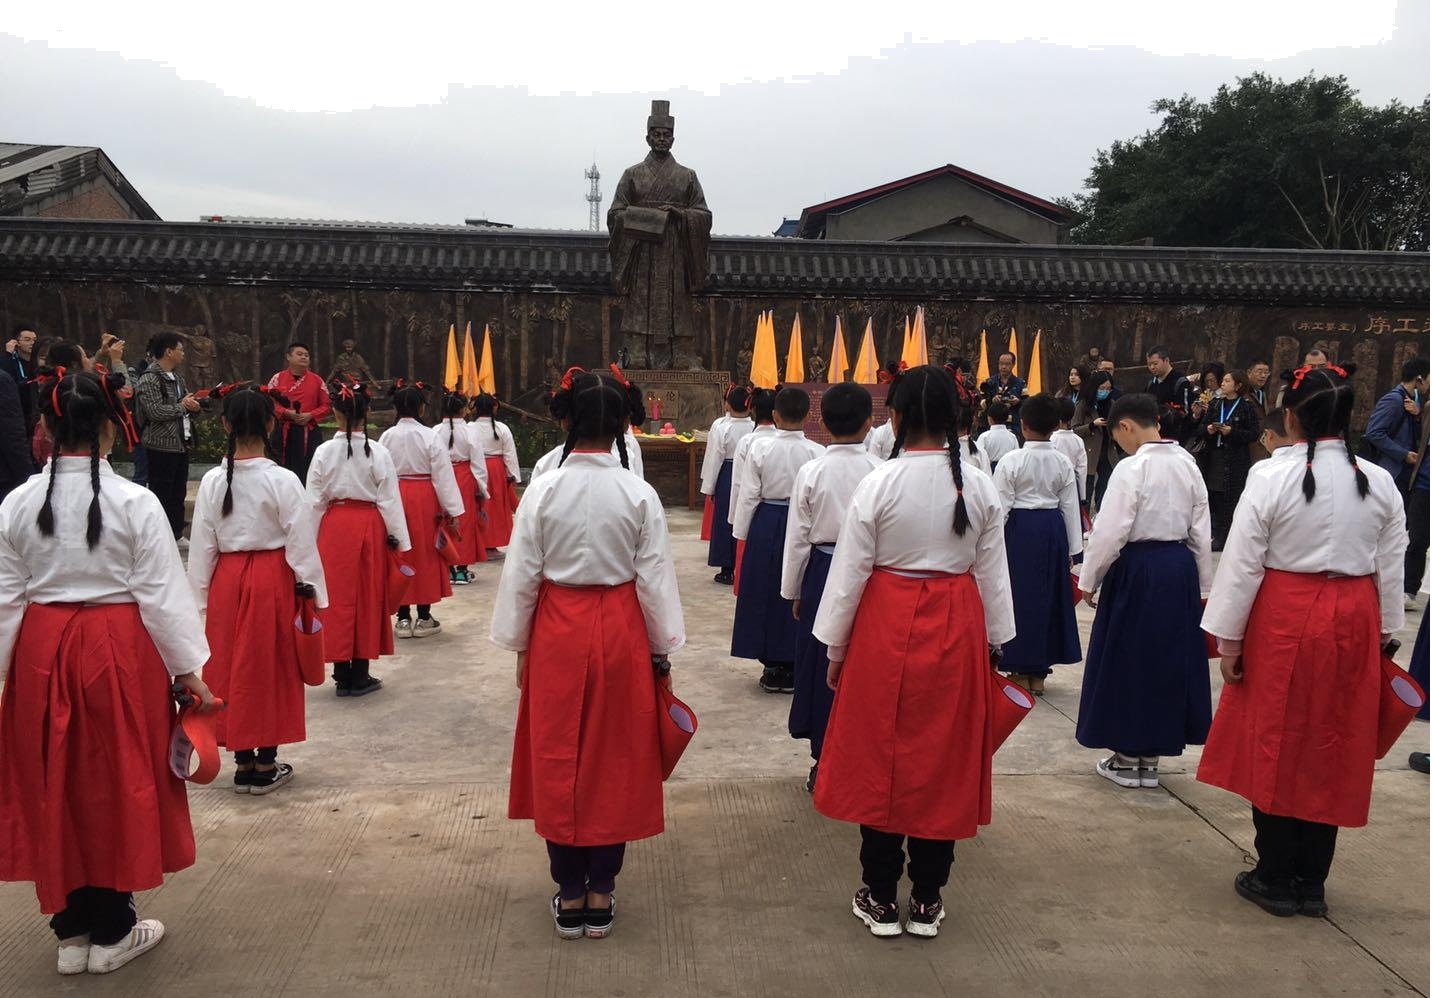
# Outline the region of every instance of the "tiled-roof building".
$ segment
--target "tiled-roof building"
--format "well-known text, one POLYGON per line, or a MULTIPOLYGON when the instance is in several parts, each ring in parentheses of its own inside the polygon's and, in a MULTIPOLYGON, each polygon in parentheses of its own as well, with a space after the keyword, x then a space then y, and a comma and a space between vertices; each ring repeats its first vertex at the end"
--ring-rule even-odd
POLYGON ((122 174, 101 148, 87 147, 0 143, 0 216, 21 216, 55 218, 116 220, 159 220, 159 216, 122 174))

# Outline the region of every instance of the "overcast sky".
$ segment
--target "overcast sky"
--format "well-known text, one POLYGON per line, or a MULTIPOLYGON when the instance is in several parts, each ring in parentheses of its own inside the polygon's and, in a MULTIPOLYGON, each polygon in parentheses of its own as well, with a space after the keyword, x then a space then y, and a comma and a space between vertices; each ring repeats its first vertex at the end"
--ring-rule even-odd
POLYGON ((66 3, 7 10, 0 27, 0 141, 101 146, 163 217, 182 221, 215 214, 455 223, 480 216, 528 227, 586 228, 585 169, 596 159, 606 205, 622 169, 645 155, 644 124, 651 97, 668 98, 677 119, 676 157, 699 172, 720 234, 766 234, 801 208, 952 162, 1048 199, 1078 191, 1097 149, 1154 126, 1148 105, 1160 96, 1210 95, 1220 84, 1259 69, 1288 79, 1314 72, 1346 75, 1369 102, 1419 103, 1429 88, 1429 25, 1427 0, 1302 1, 1202 0, 1194 6, 1141 2, 869 3, 576 4, 446 5, 420 0, 378 6, 251 2, 241 8, 189 3, 66 3), (706 22, 670 10, 707 12, 706 22))

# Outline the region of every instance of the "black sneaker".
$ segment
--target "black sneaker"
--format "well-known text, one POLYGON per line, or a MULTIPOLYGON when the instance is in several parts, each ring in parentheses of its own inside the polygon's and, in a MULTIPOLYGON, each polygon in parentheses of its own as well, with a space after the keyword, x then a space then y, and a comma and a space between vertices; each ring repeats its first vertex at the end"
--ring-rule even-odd
POLYGON ((911 898, 908 909, 908 917, 905 927, 906 931, 912 935, 929 938, 937 936, 940 922, 946 917, 942 903, 939 899, 929 903, 919 902, 911 898))
POLYGON ((780 669, 777 673, 776 680, 779 686, 779 692, 786 694, 793 694, 795 691, 795 676, 793 666, 780 669))
POLYGON ((762 675, 759 681, 759 685, 762 690, 768 693, 775 694, 783 692, 781 677, 777 670, 767 669, 762 675))
POLYGON ((290 781, 294 774, 293 766, 280 762, 271 770, 265 771, 253 770, 249 793, 255 795, 263 795, 269 793, 290 781))
POLYGON ((560 891, 553 895, 551 902, 551 908, 556 930, 560 938, 570 940, 582 938, 584 934, 584 921, 586 913, 586 909, 582 907, 563 909, 560 903, 560 891))
POLYGON ((1265 882, 1255 871, 1242 871, 1235 877, 1235 890, 1242 897, 1256 904, 1269 913, 1279 917, 1287 917, 1297 914, 1302 906, 1290 890, 1276 887, 1265 882))
POLYGON ((358 697, 375 692, 382 688, 382 680, 376 677, 367 676, 356 680, 347 692, 339 695, 358 697))
POLYGON ((590 939, 599 939, 604 938, 610 934, 614 925, 615 897, 612 895, 610 905, 604 909, 586 908, 584 918, 584 929, 586 937, 590 939))
POLYGON ((894 904, 887 905, 874 900, 868 887, 862 887, 856 893, 852 902, 852 910, 854 915, 865 923, 871 933, 879 937, 892 937, 900 935, 903 930, 898 917, 898 906, 894 904))
POLYGON ((1418 772, 1424 774, 1429 774, 1429 757, 1429 753, 1425 752, 1413 752, 1409 758, 1409 767, 1418 772))
POLYGON ((720 571, 713 577, 713 581, 718 584, 729 586, 734 585, 734 574, 730 571, 720 571))
POLYGON ((1295 881, 1294 888, 1299 902, 1299 913, 1306 916, 1318 918, 1325 917, 1328 913, 1328 906, 1326 902, 1324 885, 1319 884, 1315 885, 1302 879, 1295 881))
POLYGON ((804 785, 806 791, 813 794, 816 784, 818 773, 818 761, 810 768, 807 780, 804 785))
POLYGON ((251 792, 254 772, 252 768, 246 769, 236 769, 234 776, 234 792, 240 794, 246 794, 251 792))

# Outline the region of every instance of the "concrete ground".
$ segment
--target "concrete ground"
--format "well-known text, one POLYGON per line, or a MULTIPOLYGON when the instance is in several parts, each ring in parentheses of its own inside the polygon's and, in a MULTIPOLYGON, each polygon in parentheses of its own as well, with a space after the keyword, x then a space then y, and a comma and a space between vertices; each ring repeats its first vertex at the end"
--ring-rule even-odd
MULTIPOLYGON (((1428 727, 1416 723, 1378 769, 1370 825, 1341 833, 1325 920, 1272 918, 1233 894, 1232 878, 1251 861, 1252 829, 1244 802, 1193 780, 1198 750, 1169 764, 1160 790, 1122 791, 1092 773, 1096 754, 1074 743, 1081 668, 1058 670, 1047 697, 995 758, 994 821, 977 839, 959 844, 940 938, 876 940, 849 913, 849 896, 858 884, 857 830, 816 815, 802 785, 809 759, 784 730, 788 699, 759 692, 754 664, 726 658, 733 601, 729 590, 711 583, 695 514, 673 509, 671 521, 690 642, 674 661, 676 689, 699 713, 702 730, 667 789, 667 832, 629 849, 615 934, 605 941, 558 942, 550 923, 545 854, 529 823, 505 819, 506 781, 516 701, 511 657, 485 640, 499 565, 480 566, 477 581, 437 608, 444 634, 399 644, 398 655, 374 668, 388 685, 375 697, 338 701, 329 689, 309 690, 309 740, 282 755, 298 770, 293 784, 268 797, 235 796, 224 773, 214 785, 191 791, 199 863, 138 900, 141 913, 165 920, 170 935, 157 950, 108 978, 58 978, 54 945, 28 885, 0 885, 0 995, 465 996, 471 995, 776 996, 938 995, 1011 996, 1393 995, 1429 993, 1428 781, 1405 766, 1409 751, 1427 745, 1428 727)), ((1093 612, 1079 610, 1086 637, 1093 612)))

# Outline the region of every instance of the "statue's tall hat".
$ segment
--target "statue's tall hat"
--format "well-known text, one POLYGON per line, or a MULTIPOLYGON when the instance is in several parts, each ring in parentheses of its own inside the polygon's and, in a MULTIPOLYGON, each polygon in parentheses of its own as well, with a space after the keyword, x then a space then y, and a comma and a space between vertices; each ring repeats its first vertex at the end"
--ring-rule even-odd
POLYGON ((669 101, 663 100, 652 100, 651 105, 651 112, 648 118, 647 125, 648 130, 659 127, 674 130, 674 118, 669 111, 669 101))

